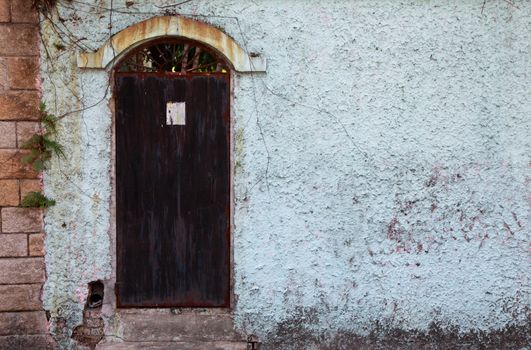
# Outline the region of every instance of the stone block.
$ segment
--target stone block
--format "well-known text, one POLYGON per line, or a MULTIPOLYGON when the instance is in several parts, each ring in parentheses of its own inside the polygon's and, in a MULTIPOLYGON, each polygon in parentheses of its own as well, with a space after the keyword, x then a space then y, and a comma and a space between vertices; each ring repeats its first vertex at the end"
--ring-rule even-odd
POLYGON ((42 188, 41 181, 39 180, 33 180, 29 179, 31 180, 20 180, 20 198, 22 199, 30 192, 42 192, 42 188))
POLYGON ((0 149, 0 179, 11 179, 15 178, 26 179, 33 179, 37 178, 38 174, 37 173, 31 164, 23 164, 20 159, 29 152, 25 150, 14 150, 0 149))
POLYGON ((8 180, 0 180, 0 206, 18 206, 19 202, 19 185, 18 180, 10 179, 8 180))
POLYGON ((54 344, 50 336, 46 335, 14 335, 12 336, 0 336, 0 349, 18 350, 19 349, 44 350, 51 350, 55 348, 54 344))
POLYGON ((11 2, 11 21, 15 23, 38 23, 39 19, 38 14, 36 10, 32 8, 32 0, 15 0, 11 2))
POLYGON ((41 232, 43 225, 42 210, 37 208, 27 208, 7 207, 2 209, 1 213, 2 225, 2 232, 5 233, 28 232, 41 232))
POLYGON ((102 318, 101 317, 99 318, 89 318, 84 320, 84 323, 86 327, 91 328, 101 328, 101 330, 104 326, 104 322, 102 318))
POLYGON ((40 123, 38 122, 32 122, 25 121, 21 122, 17 122, 16 125, 16 133, 17 143, 18 147, 21 147, 23 143, 30 139, 32 136, 40 132, 40 123))
POLYGON ((5 258, 0 260, 0 284, 21 284, 42 283, 45 279, 45 275, 44 258, 5 258))
POLYGON ((3 57, 0 57, 0 92, 1 94, 4 90, 8 90, 9 88, 7 70, 7 58, 3 57))
POLYGON ((8 0, 0 0, 0 23, 7 22, 11 21, 10 20, 10 1, 8 0))
POLYGON ((16 126, 15 122, 0 121, 0 148, 16 148, 16 126))
POLYGON ((241 336, 235 331, 230 314, 207 315, 190 313, 186 313, 175 315, 169 313, 159 313, 148 316, 138 313, 134 310, 129 313, 120 313, 120 319, 123 323, 123 339, 127 341, 171 341, 177 337, 184 341, 192 340, 203 341, 226 340, 233 340, 237 339, 241 336), (208 328, 208 332, 203 331, 208 328))
POLYGON ((102 313, 101 308, 96 308, 92 309, 88 308, 90 309, 85 309, 83 312, 83 317, 86 319, 100 318, 102 313))
POLYGON ((12 89, 38 89, 38 61, 37 57, 11 57, 7 59, 7 67, 9 86, 12 89))
POLYGON ((34 91, 18 91, 16 92, 9 92, 0 94, 0 120, 40 120, 40 115, 39 109, 40 99, 38 92, 34 91))
POLYGON ((28 256, 28 238, 26 234, 0 234, 0 257, 13 257, 28 256))
POLYGON ((39 53, 38 30, 38 26, 34 24, 10 24, 2 23, 0 26, 0 43, 10 43, 0 45, 0 55, 5 56, 35 56, 39 53))
POLYGON ((47 321, 44 311, 32 311, 28 312, 10 312, 0 313, 0 336, 11 335, 20 335, 41 334, 45 334, 47 331, 47 321))
POLYGON ((0 286, 0 311, 25 311, 42 310, 40 298, 41 288, 41 284, 28 284, 26 285, 6 285, 0 286))
POLYGON ((33 234, 29 235, 29 255, 32 256, 44 256, 45 251, 44 250, 44 234, 33 234))

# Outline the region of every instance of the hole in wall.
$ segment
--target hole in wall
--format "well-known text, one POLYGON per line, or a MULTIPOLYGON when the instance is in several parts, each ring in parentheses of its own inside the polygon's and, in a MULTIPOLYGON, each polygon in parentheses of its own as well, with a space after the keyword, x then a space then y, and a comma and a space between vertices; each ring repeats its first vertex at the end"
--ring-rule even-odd
POLYGON ((87 346, 91 349, 95 349, 96 345, 103 339, 104 333, 104 322, 101 313, 104 295, 104 284, 100 281, 95 281, 88 284, 88 294, 83 313, 83 323, 75 328, 72 334, 72 338, 81 344, 87 346))
POLYGON ((86 307, 91 308, 91 309, 99 307, 103 304, 104 290, 104 286, 102 282, 100 281, 95 281, 97 282, 93 282, 89 283, 89 290, 86 307))

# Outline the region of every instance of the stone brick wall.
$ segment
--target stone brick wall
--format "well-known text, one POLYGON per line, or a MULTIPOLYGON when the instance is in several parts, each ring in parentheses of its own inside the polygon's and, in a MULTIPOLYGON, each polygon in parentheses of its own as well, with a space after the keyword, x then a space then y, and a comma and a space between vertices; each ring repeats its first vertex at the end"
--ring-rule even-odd
POLYGON ((22 198, 30 191, 38 191, 42 188, 39 176, 31 167, 22 165, 19 158, 26 152, 20 147, 39 127, 38 121, 39 89, 38 62, 39 44, 38 14, 31 9, 31 0, 0 0, 0 212, 0 349, 43 349, 49 346, 46 315, 42 307, 41 296, 42 285, 45 279, 42 211, 38 209, 19 207, 22 198))

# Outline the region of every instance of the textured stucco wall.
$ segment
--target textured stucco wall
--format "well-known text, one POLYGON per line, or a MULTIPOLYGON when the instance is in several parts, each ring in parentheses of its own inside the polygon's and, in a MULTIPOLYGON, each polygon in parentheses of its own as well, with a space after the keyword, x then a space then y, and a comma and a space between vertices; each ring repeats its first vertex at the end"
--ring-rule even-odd
MULTIPOLYGON (((452 1, 204 1, 192 1, 179 7, 179 13, 208 16, 198 18, 222 28, 249 51, 259 52, 268 59, 268 74, 234 75, 235 205, 234 221, 235 323, 247 333, 255 333, 270 343, 296 339, 330 339, 339 334, 368 334, 376 329, 426 330, 432 325, 461 332, 502 330, 511 326, 524 327, 529 321, 529 203, 531 2, 487 1, 482 12, 482 0, 452 1)), ((59 202, 46 216, 47 281, 43 297, 57 335, 79 324, 88 281, 111 278, 112 222, 111 216, 112 132, 111 93, 104 94, 109 79, 106 71, 76 69, 74 47, 65 36, 70 32, 93 50, 108 38, 109 11, 75 2, 77 12, 60 5, 66 51, 58 50, 58 31, 44 21, 42 32, 51 61, 43 54, 44 98, 55 113, 91 107, 62 119, 61 139, 69 158, 55 161, 45 177, 46 193, 59 202)), ((120 12, 112 15, 112 33, 164 11, 157 7, 174 1, 137 1, 128 9, 123 1, 113 1, 120 12)), ((108 8, 109 1, 85 2, 108 8)))

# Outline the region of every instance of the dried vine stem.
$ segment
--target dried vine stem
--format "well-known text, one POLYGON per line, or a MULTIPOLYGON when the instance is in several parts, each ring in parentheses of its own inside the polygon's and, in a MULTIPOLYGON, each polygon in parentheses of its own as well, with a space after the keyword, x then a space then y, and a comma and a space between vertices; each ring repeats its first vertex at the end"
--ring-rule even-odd
POLYGON ((43 14, 51 13, 50 12, 56 5, 57 4, 57 0, 33 0, 32 7, 43 14))

